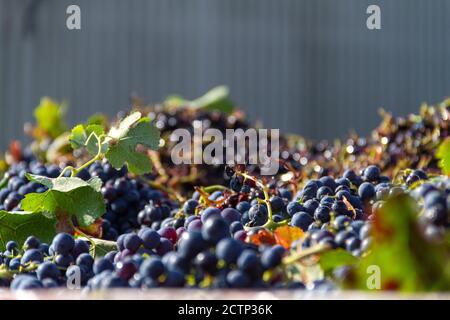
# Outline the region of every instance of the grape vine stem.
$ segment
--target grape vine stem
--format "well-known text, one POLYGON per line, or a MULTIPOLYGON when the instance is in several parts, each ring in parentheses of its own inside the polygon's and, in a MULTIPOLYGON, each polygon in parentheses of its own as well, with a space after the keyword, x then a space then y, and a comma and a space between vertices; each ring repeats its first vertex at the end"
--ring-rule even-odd
POLYGON ((288 224, 288 220, 285 220, 278 222, 273 221, 273 214, 272 207, 270 201, 269 192, 267 186, 259 180, 254 177, 243 172, 236 172, 240 175, 246 179, 253 181, 263 192, 265 198, 261 201, 266 204, 268 213, 268 220, 262 227, 266 228, 272 231, 281 226, 284 226, 288 224))

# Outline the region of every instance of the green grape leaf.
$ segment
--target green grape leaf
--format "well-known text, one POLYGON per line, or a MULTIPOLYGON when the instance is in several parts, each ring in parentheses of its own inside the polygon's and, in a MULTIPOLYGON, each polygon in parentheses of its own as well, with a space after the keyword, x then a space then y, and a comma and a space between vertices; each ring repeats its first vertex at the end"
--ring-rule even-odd
POLYGON ((209 91, 205 94, 197 99, 191 100, 187 100, 181 96, 177 95, 171 95, 166 98, 164 102, 164 105, 170 108, 179 108, 185 106, 194 109, 202 109, 210 111, 217 111, 221 112, 225 114, 231 114, 234 110, 234 106, 233 102, 229 98, 229 91, 228 87, 224 86, 217 86, 209 91))
POLYGON ((112 127, 105 142, 110 145, 106 153, 106 157, 113 167, 120 170, 126 163, 131 172, 135 174, 143 174, 151 172, 152 167, 150 159, 143 153, 135 151, 139 144, 154 150, 158 148, 160 138, 159 131, 150 122, 149 118, 141 118, 140 112, 135 112, 121 121, 118 127, 112 127))
POLYGON ((188 102, 188 105, 194 108, 207 110, 212 111, 218 111, 227 114, 231 114, 234 109, 234 105, 229 98, 229 91, 228 87, 224 86, 219 86, 212 89, 202 96, 192 101, 188 102))
MULTIPOLYGON (((75 150, 86 146, 87 151, 92 155, 96 155, 98 152, 98 142, 97 138, 104 134, 103 126, 99 125, 90 125, 86 126, 79 124, 73 128, 69 137, 69 140, 73 149, 75 150)), ((103 142, 101 152, 106 152, 107 148, 107 144, 103 142)))
POLYGON ((352 254, 347 251, 343 249, 338 249, 334 250, 328 251, 320 255, 320 259, 319 263, 324 273, 328 273, 334 269, 339 267, 355 265, 359 261, 352 254))
POLYGON ((105 255, 109 252, 111 251, 118 250, 116 242, 112 241, 109 241, 101 239, 93 238, 89 238, 88 240, 91 244, 90 249, 90 253, 94 258, 101 257, 105 255))
POLYGON ((49 219, 40 213, 22 212, 12 212, 0 211, 0 251, 5 250, 6 243, 10 240, 16 241, 21 247, 28 236, 33 235, 39 238, 43 242, 49 243, 56 234, 56 219, 49 219))
POLYGON ((37 107, 34 112, 38 128, 49 134, 52 138, 56 138, 64 132, 66 131, 66 126, 63 118, 66 110, 65 106, 56 102, 48 97, 45 97, 41 99, 40 103, 37 107))
POLYGON ((441 144, 439 147, 436 155, 439 160, 439 166, 442 170, 444 174, 449 175, 450 175, 450 137, 447 137, 441 144))
POLYGON ((36 193, 27 194, 20 204, 25 211, 40 212, 47 217, 54 218, 58 215, 62 215, 75 216, 80 226, 86 227, 93 223, 105 213, 106 209, 102 195, 100 191, 102 184, 101 180, 95 177, 86 182, 78 178, 67 178, 63 177, 54 179, 40 176, 28 175, 28 177, 31 181, 35 181, 44 185, 50 189, 45 192, 40 194, 36 193))
POLYGON ((371 288, 369 283, 376 283, 376 277, 382 290, 395 290, 408 292, 429 291, 450 291, 449 247, 445 243, 433 242, 424 237, 417 218, 417 205, 414 200, 407 195, 400 195, 387 201, 377 213, 373 222, 373 244, 369 254, 362 258, 356 270, 355 277, 350 277, 348 287, 366 290, 371 288))

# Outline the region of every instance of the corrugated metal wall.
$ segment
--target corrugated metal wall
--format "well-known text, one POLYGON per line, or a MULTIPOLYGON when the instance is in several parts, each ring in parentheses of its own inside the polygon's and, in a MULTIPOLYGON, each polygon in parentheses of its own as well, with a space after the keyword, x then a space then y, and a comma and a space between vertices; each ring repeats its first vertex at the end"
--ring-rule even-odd
POLYGON ((343 136, 351 127, 365 134, 378 123, 377 111, 380 106, 400 114, 416 111, 422 101, 437 102, 450 93, 450 37, 450 0, 397 0, 393 1, 339 0, 86 0, 0 0, 0 148, 4 148, 8 139, 22 136, 22 122, 33 119, 31 111, 43 95, 70 101, 70 120, 74 123, 97 111, 112 114, 127 106, 131 92, 137 92, 148 101, 157 101, 172 93, 179 93, 188 97, 196 97, 217 84, 229 84, 233 96, 254 120, 261 119, 266 125, 316 138, 343 136), (66 6, 77 3, 82 9, 82 31, 68 31, 65 26, 66 6), (382 31, 369 31, 366 27, 366 9, 369 4, 379 4, 382 11, 382 31))

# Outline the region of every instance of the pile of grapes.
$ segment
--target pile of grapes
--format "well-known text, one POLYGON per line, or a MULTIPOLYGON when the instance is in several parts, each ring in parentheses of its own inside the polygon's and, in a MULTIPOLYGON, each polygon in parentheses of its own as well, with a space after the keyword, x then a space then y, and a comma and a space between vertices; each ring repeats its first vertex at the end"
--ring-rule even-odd
MULTIPOLYGON (((56 164, 38 158, 27 148, 13 156, 0 184, 0 218, 9 221, 40 214, 37 219, 55 219, 56 229, 39 237, 32 233, 6 239, 12 233, 0 224, 0 286, 14 290, 48 288, 79 288, 88 291, 110 288, 229 288, 329 290, 340 288, 363 289, 366 264, 376 262, 385 272, 380 289, 410 290, 450 290, 450 277, 446 271, 450 265, 449 221, 450 209, 450 180, 446 166, 450 149, 447 137, 449 108, 446 102, 443 106, 424 108, 421 115, 398 120, 388 116, 369 139, 350 138, 344 143, 332 145, 282 137, 283 170, 274 177, 259 176, 254 166, 173 166, 170 161, 170 144, 165 143, 161 150, 144 153, 156 164, 153 172, 137 173, 142 168, 129 162, 133 155, 119 166, 110 153, 121 141, 110 142, 109 138, 128 123, 129 127, 119 134, 132 136, 133 130, 150 130, 148 118, 125 119, 106 136, 95 127, 84 126, 78 137, 73 130, 70 139, 76 157, 64 157, 56 164), (100 195, 103 203, 81 207, 93 218, 61 211, 67 201, 77 208, 78 194, 85 188, 100 195), (73 142, 80 140, 88 152, 80 152, 73 142), (31 204, 45 212, 29 213, 31 204), (48 203, 44 195, 53 197, 54 202, 48 203), (405 268, 401 275, 394 270, 405 268), (93 145, 91 137, 98 139, 93 145), (391 269, 393 262, 399 267, 391 269)), ((185 108, 167 109, 158 107, 148 114, 164 141, 175 128, 190 128, 192 121, 202 121, 206 126, 221 129, 250 127, 237 113, 227 116, 219 112, 185 108)))

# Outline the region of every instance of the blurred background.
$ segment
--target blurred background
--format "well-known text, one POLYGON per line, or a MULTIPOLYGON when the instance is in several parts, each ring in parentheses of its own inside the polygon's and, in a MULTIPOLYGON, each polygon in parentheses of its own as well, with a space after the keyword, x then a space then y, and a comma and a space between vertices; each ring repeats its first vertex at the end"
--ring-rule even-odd
POLYGON ((400 0, 392 1, 339 0, 41 0, 0 0, 0 148, 4 149, 11 138, 23 137, 23 122, 32 120, 32 111, 43 95, 70 102, 69 119, 73 124, 96 112, 104 112, 110 115, 128 107, 131 94, 137 94, 147 102, 159 102, 169 94, 177 93, 187 98, 195 98, 218 84, 228 85, 233 99, 253 120, 261 120, 267 128, 279 128, 284 132, 293 132, 315 139, 341 137, 353 129, 365 135, 379 123, 378 110, 381 106, 397 115, 416 112, 423 101, 438 102, 450 94, 450 43, 448 39, 450 28, 450 0, 400 0), (371 3, 381 6, 381 30, 371 31, 366 28, 366 9, 371 3), (74 3, 81 7, 81 30, 70 31, 66 27, 66 7, 74 3))

